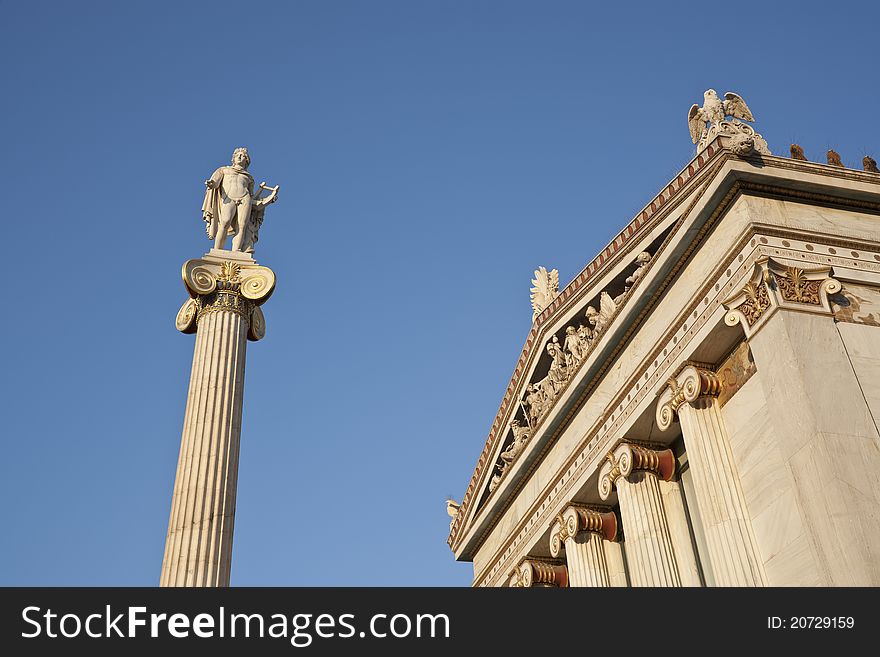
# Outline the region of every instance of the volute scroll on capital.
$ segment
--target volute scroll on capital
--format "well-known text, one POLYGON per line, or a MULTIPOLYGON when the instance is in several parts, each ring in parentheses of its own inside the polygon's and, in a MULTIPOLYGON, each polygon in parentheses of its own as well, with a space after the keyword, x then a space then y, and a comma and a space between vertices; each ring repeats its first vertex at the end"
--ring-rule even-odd
POLYGON ((608 499, 616 484, 617 480, 621 478, 625 479, 634 472, 641 471, 650 473, 665 481, 671 480, 675 472, 675 458, 672 450, 665 448, 659 450, 633 443, 623 442, 614 450, 608 453, 605 462, 599 472, 599 495, 603 501, 608 499))
POLYGON ((550 543, 550 553, 554 558, 559 557, 567 539, 575 537, 582 532, 589 532, 611 542, 617 537, 618 529, 617 517, 614 512, 607 509, 598 509, 574 504, 570 504, 555 520, 551 528, 550 543))
POLYGON ((687 364, 679 373, 669 379, 658 400, 656 412, 656 418, 659 430, 664 431, 670 428, 680 407, 686 403, 693 403, 703 397, 715 397, 721 392, 721 381, 713 370, 693 364, 687 364))
POLYGON ((178 312, 175 323, 177 329, 184 333, 195 333, 199 322, 203 316, 216 312, 228 312, 240 316, 247 325, 247 338, 253 342, 264 338, 266 331, 265 317, 259 306, 267 301, 275 288, 275 275, 270 268, 231 260, 203 259, 188 260, 182 267, 182 279, 191 298, 186 301, 178 312))
POLYGON ((182 269, 182 276, 185 288, 192 298, 208 295, 216 290, 218 281, 223 277, 224 266, 234 266, 237 270, 238 283, 240 283, 239 291, 242 296, 258 305, 265 303, 274 291, 276 280, 274 272, 267 267, 254 264, 242 264, 231 262, 200 259, 191 259, 184 263, 182 269))
POLYGON ((510 587, 519 588, 546 587, 568 587, 568 572, 565 565, 541 561, 533 559, 525 559, 511 576, 512 582, 510 587))

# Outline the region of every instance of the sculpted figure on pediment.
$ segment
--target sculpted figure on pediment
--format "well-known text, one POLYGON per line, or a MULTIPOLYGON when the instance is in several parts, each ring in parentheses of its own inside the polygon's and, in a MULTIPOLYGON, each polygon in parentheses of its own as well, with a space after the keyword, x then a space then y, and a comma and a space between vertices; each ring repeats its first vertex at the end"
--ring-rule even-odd
POLYGON ((500 483, 503 474, 503 470, 496 470, 495 474, 491 478, 488 489, 490 493, 494 491, 500 483))
POLYGON ((527 394, 524 403, 528 410, 529 418, 532 423, 536 422, 544 413, 552 400, 544 386, 546 379, 532 384, 530 390, 527 394))
POLYGON ((507 450, 503 451, 500 455, 501 459, 508 465, 514 461, 524 449, 530 437, 530 429, 521 425, 517 419, 514 419, 511 424, 511 427, 514 437, 513 441, 507 450))
POLYGON ((651 260, 651 254, 645 251, 639 254, 636 259, 637 267, 633 274, 626 278, 625 283, 625 291, 627 291, 636 284, 636 282, 640 279, 651 260))
POLYGON ((599 325, 599 314, 597 310, 592 306, 588 306, 585 312, 585 316, 593 334, 595 335, 601 327, 599 325))
POLYGON ((586 356, 589 344, 585 339, 585 333, 582 333, 583 326, 576 328, 573 326, 566 327, 566 335, 563 347, 565 353, 567 366, 570 370, 580 364, 586 356))
POLYGON ((598 311, 592 306, 588 306, 585 313, 586 319, 591 326, 593 331, 593 338, 604 329, 605 326, 610 322, 617 310, 617 306, 615 302, 605 290, 600 295, 600 308, 598 311))
POLYGON ((547 380, 552 388, 554 396, 562 389, 568 378, 568 369, 566 365, 566 358, 562 347, 559 343, 558 339, 555 335, 552 340, 547 343, 546 349, 552 360, 548 375, 547 380))

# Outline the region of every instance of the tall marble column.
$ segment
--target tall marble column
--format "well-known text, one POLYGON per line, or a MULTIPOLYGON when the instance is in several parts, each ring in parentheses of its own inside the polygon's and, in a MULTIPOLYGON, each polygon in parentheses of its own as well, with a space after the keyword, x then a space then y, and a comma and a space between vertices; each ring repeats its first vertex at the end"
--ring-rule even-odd
POLYGON ((511 574, 510 587, 517 588, 541 588, 568 587, 568 572, 565 565, 536 559, 526 558, 520 564, 511 574))
POLYGON ((553 558, 559 558, 564 550, 571 587, 604 587, 625 585, 625 576, 622 556, 619 544, 613 542, 617 535, 617 518, 613 512, 577 505, 570 505, 558 516, 551 529, 550 550, 553 558), (619 582, 623 573, 623 583, 619 582))
POLYGON ((726 430, 717 399, 722 385, 713 371, 689 364, 668 383, 658 402, 657 421, 661 432, 669 429, 677 413, 680 422, 706 538, 707 546, 716 584, 720 586, 766 586, 765 577, 735 466, 726 430))
POLYGON ((626 533, 627 559, 633 586, 682 586, 682 581, 676 559, 672 536, 664 505, 660 481, 669 481, 674 474, 675 460, 671 450, 665 449, 659 451, 628 443, 621 443, 608 457, 599 474, 599 492, 602 499, 607 500, 616 486, 623 524, 626 533))
POLYGON ((246 340, 260 340, 266 331, 261 306, 274 290, 275 276, 270 269, 257 265, 250 256, 240 252, 213 250, 204 259, 187 261, 183 267, 183 282, 190 296, 177 315, 176 326, 183 333, 196 333, 195 348, 160 584, 166 586, 214 587, 229 585, 231 562, 243 396, 246 340))

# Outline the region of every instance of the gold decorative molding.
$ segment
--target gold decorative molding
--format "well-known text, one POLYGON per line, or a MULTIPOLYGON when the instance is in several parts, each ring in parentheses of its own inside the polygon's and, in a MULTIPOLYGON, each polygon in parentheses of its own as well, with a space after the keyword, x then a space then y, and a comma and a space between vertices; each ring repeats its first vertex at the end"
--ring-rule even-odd
POLYGON ((525 559, 511 575, 511 587, 518 588, 547 587, 568 587, 568 574, 566 565, 530 559, 525 559))
POLYGON ((742 291, 746 295, 746 299, 740 308, 750 327, 756 322, 770 305, 769 297, 766 288, 760 283, 747 282, 742 291))
POLYGON ((841 284, 831 276, 831 266, 806 269, 778 262, 766 256, 755 263, 753 272, 741 291, 724 301, 723 305, 728 311, 724 321, 730 326, 742 325, 747 338, 752 335, 776 308, 785 308, 797 310, 809 310, 831 314, 831 309, 828 295, 841 291, 841 284))
POLYGON ((675 458, 670 448, 657 450, 629 442, 621 442, 614 451, 608 453, 606 460, 599 473, 599 494, 603 501, 609 498, 617 480, 621 477, 625 479, 634 472, 638 471, 650 473, 665 481, 671 480, 675 471, 675 458))
POLYGON ((260 340, 266 333, 265 317, 259 307, 271 296, 275 286, 275 275, 268 267, 207 257, 185 262, 182 268, 182 276, 185 287, 191 298, 184 303, 177 315, 175 325, 183 333, 195 333, 200 319, 211 313, 228 312, 241 316, 248 328, 248 340, 260 340))
POLYGON ((658 400, 656 411, 656 418, 659 429, 665 431, 670 428, 680 407, 686 403, 692 403, 703 397, 709 396, 714 397, 720 394, 722 387, 721 382, 716 373, 710 369, 692 364, 686 364, 679 373, 669 379, 658 400))
POLYGON ((597 535, 606 540, 612 541, 616 538, 618 530, 618 523, 616 514, 610 510, 570 504, 561 514, 557 515, 551 528, 550 545, 551 556, 558 557, 564 548, 565 541, 570 538, 574 538, 582 532, 589 532, 597 535))
POLYGON ((741 322, 748 329, 755 325, 771 305, 769 294, 764 281, 765 267, 758 263, 755 267, 749 279, 738 293, 723 302, 724 307, 729 311, 724 320, 730 326, 734 326, 741 322))
POLYGON ((807 280, 802 269, 793 267, 786 267, 783 275, 774 277, 783 298, 788 301, 820 305, 819 286, 821 281, 815 280, 807 280))
POLYGON ((238 289, 219 289, 200 298, 200 308, 198 312, 196 321, 199 322, 206 315, 217 312, 230 312, 238 315, 247 323, 249 321, 252 308, 252 304, 241 295, 238 289))
POLYGON ((781 305, 796 304, 819 306, 827 312, 831 312, 830 304, 827 298, 828 294, 835 294, 841 290, 841 284, 835 279, 831 277, 831 266, 806 269, 778 263, 772 259, 767 260, 767 269, 774 284, 771 289, 775 287, 778 294, 781 305))

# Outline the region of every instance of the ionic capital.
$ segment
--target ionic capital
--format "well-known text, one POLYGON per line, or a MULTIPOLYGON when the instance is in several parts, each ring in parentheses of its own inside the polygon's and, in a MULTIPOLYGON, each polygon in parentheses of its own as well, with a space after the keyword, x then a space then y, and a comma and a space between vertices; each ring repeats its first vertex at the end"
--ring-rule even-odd
POLYGON ((721 390, 721 382, 715 372, 710 369, 693 364, 687 364, 678 374, 669 379, 658 400, 656 412, 656 420, 661 431, 667 430, 671 425, 679 408, 686 403, 692 403, 703 397, 709 396, 713 397, 718 395, 721 390))
POLYGON ((753 271, 743 288, 722 303, 728 312, 724 322, 730 326, 742 325, 746 337, 750 337, 776 308, 787 308, 824 314, 831 314, 831 306, 827 295, 839 292, 842 287, 839 281, 831 277, 831 266, 806 269, 778 262, 769 257, 757 261, 753 271))
POLYGON ((184 303, 176 317, 176 328, 184 333, 194 333, 201 318, 210 313, 225 312, 239 315, 248 326, 248 339, 259 340, 265 335, 265 319, 259 306, 267 301, 275 288, 275 275, 270 269, 258 265, 213 259, 190 260, 183 264, 182 276, 185 287, 191 298, 184 303))
POLYGON ((623 442, 613 451, 607 454, 605 463, 600 470, 599 477, 599 493, 602 500, 608 500, 618 478, 626 478, 635 471, 649 472, 666 481, 671 480, 675 470, 675 457, 670 449, 664 449, 658 450, 632 443, 623 442))
POLYGON ((520 588, 545 587, 568 587, 568 572, 565 565, 531 559, 525 559, 511 575, 511 587, 520 588))
POLYGON ((594 533, 606 540, 614 540, 617 534, 618 526, 616 514, 606 509, 597 509, 585 506, 571 504, 555 519, 551 528, 550 543, 551 556, 555 558, 560 556, 567 538, 573 538, 582 532, 589 532, 594 533))

